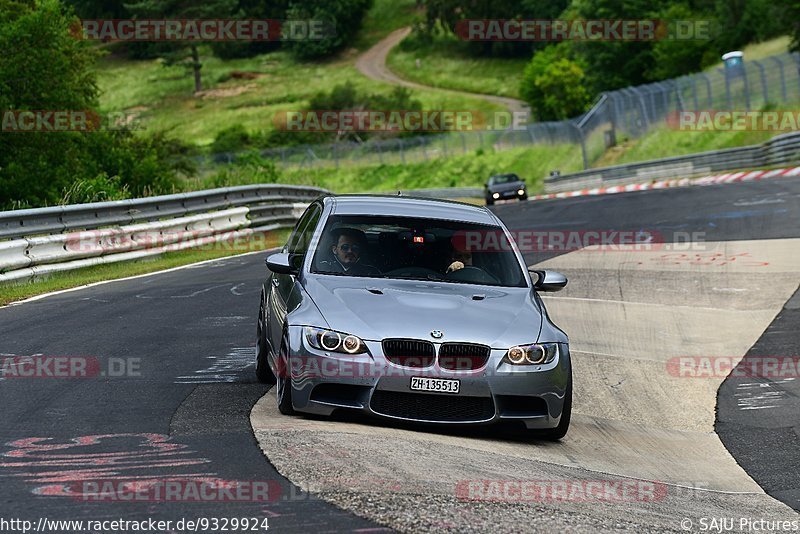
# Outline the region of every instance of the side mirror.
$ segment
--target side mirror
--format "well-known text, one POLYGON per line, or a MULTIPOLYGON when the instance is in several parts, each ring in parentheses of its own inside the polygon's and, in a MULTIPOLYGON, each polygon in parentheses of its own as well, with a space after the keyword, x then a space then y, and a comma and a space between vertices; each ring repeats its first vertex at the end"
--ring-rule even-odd
POLYGON ((269 256, 266 260, 266 264, 269 270, 277 274, 295 275, 299 273, 299 268, 293 265, 290 254, 286 253, 277 253, 269 256))
POLYGON ((554 292, 562 290, 567 285, 568 281, 565 275, 555 271, 537 270, 529 269, 529 271, 532 275, 536 275, 538 279, 534 281, 534 288, 539 291, 548 292, 554 292))

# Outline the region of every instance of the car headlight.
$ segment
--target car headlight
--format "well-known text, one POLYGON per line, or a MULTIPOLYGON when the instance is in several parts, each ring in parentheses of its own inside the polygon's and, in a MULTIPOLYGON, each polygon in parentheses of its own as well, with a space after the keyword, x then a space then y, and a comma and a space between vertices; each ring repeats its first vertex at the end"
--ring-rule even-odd
POLYGON ((518 191, 518 195, 523 195, 525 194, 525 190, 524 188, 520 188, 518 191))
POLYGON ((504 357, 504 361, 513 365, 539 365, 551 363, 558 354, 557 343, 545 343, 541 344, 534 344, 511 347, 504 357))
POLYGON ((500 198, 500 194, 499 193, 495 193, 492 195, 494 199, 498 199, 500 198))
POLYGON ((360 354, 369 352, 364 342, 356 336, 329 330, 310 327, 304 327, 304 334, 307 341, 313 348, 320 350, 349 354, 360 354))

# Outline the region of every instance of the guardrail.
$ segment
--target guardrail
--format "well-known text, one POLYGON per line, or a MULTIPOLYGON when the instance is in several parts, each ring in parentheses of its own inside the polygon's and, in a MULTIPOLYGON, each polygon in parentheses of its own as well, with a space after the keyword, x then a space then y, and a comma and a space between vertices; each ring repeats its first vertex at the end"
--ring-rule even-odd
POLYGON ((119 201, 0 212, 0 282, 34 277, 44 274, 106 263, 136 259, 169 251, 197 247, 224 240, 238 240, 259 232, 292 226, 310 201, 328 191, 312 187, 277 185, 254 185, 119 201))
POLYGON ((726 171, 784 165, 800 161, 800 132, 793 132, 776 136, 762 144, 735 148, 724 149, 700 153, 594 169, 545 179, 545 192, 552 193, 610 185, 620 185, 654 179, 679 178, 688 178, 726 171))

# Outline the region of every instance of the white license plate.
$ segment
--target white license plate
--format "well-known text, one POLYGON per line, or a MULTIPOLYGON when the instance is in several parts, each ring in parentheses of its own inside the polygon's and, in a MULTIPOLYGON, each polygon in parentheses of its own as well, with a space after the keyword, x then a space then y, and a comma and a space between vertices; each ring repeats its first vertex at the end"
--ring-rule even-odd
POLYGON ((411 377, 410 388, 415 391, 428 391, 454 394, 458 394, 460 389, 460 380, 419 377, 411 377))

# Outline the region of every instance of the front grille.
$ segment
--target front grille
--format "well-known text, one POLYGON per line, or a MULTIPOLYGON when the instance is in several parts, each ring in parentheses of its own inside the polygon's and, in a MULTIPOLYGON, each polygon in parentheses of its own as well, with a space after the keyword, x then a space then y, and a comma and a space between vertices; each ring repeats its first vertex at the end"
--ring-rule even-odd
POLYGON ((432 366, 435 359, 435 350, 434 345, 430 342, 421 340, 405 339, 387 339, 382 342, 382 346, 385 357, 391 362, 398 365, 415 368, 423 368, 432 366))
POLYGON ((455 343, 444 343, 439 350, 439 364, 441 368, 451 370, 470 370, 479 369, 485 366, 488 360, 491 351, 490 347, 483 345, 455 343))
POLYGON ((373 411, 379 414, 414 420, 458 422, 483 421, 490 419, 494 416, 495 410, 491 397, 478 397, 423 394, 380 390, 376 390, 372 397, 370 406, 373 411))

